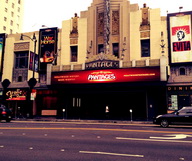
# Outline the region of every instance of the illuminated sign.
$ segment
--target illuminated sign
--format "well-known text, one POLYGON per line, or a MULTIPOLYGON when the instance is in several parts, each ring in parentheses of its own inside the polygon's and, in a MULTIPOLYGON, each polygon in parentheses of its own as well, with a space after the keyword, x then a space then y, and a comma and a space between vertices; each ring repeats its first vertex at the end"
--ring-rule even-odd
POLYGON ((47 28, 45 29, 40 29, 40 36, 39 47, 40 63, 40 69, 44 69, 45 68, 47 63, 54 63, 52 62, 56 63, 55 62, 57 51, 57 45, 58 29, 56 28, 47 28), (46 65, 41 65, 44 64, 46 65))
POLYGON ((192 91, 192 86, 168 86, 167 89, 167 91, 192 91))
POLYGON ((168 14, 169 30, 170 49, 170 62, 173 63, 183 63, 192 62, 192 58, 191 41, 191 13, 181 13, 179 14, 168 14))
POLYGON ((4 53, 5 39, 5 34, 0 34, 0 72, 2 72, 2 67, 3 69, 2 65, 3 67, 3 59, 4 53))
POLYGON ((26 100, 27 92, 26 90, 17 89, 15 90, 10 90, 6 92, 6 100, 26 100))
POLYGON ((109 69, 85 71, 81 71, 63 72, 53 72, 52 75, 52 84, 69 84, 96 83, 107 83, 126 82, 132 82, 151 81, 160 81, 160 69, 159 67, 149 68, 138 68, 118 69, 109 69))

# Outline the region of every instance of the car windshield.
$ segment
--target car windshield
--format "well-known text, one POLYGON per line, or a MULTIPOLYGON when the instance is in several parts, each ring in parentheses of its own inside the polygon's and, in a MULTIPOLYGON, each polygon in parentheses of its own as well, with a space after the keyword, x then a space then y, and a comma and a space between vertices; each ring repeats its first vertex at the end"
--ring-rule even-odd
POLYGON ((190 108, 183 108, 178 111, 180 113, 178 114, 183 114, 192 113, 192 107, 190 108))

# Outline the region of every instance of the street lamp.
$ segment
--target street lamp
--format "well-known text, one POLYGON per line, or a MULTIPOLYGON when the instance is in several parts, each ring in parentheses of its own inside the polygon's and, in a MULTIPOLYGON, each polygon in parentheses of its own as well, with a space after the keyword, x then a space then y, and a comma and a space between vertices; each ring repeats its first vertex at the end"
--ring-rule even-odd
POLYGON ((37 82, 35 78, 34 79, 35 73, 35 57, 36 49, 37 41, 35 33, 34 33, 32 38, 27 35, 22 34, 21 33, 20 40, 24 40, 23 37, 27 37, 28 38, 32 41, 34 42, 34 51, 33 66, 33 71, 32 69, 33 73, 32 78, 31 77, 29 81, 28 82, 28 83, 31 89, 35 86, 37 82))
MULTIPOLYGON (((34 78, 35 76, 35 58, 36 48, 37 40, 35 34, 36 33, 34 33, 32 38, 27 35, 21 34, 20 40, 24 40, 23 37, 27 37, 28 38, 32 41, 33 41, 34 45, 34 55, 32 63, 33 65, 32 71, 33 73, 32 78, 29 79, 28 84, 30 88, 30 92, 28 93, 30 93, 28 97, 29 104, 30 104, 32 89, 33 89, 37 82, 38 81, 34 78)), ((29 114, 30 113, 26 114, 29 115, 29 114)), ((33 110, 33 107, 32 108, 33 110)))

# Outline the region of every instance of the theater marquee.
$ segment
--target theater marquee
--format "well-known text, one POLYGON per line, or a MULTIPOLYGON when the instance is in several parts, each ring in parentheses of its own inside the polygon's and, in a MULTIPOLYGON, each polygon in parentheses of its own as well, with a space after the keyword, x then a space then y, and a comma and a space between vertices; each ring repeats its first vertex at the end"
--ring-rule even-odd
POLYGON ((158 67, 154 68, 138 68, 118 69, 113 69, 93 70, 82 71, 62 72, 53 72, 52 75, 52 84, 76 84, 99 83, 110 83, 129 82, 134 82, 153 81, 160 81, 160 68, 158 67))

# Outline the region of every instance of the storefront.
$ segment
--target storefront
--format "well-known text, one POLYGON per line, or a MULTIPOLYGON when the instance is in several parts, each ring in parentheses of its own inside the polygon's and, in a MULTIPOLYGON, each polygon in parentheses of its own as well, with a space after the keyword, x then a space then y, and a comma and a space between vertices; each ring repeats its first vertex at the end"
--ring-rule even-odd
POLYGON ((52 82, 49 90, 39 93, 37 91, 37 109, 40 109, 37 114, 50 114, 57 117, 64 117, 68 119, 118 119, 125 120, 130 119, 130 110, 132 110, 133 118, 136 120, 152 119, 156 115, 166 111, 166 87, 165 82, 160 81, 160 67, 147 67, 143 68, 112 69, 76 71, 64 72, 52 72, 52 82), (46 100, 50 100, 48 104, 46 100))
POLYGON ((4 95, 5 102, 7 107, 11 109, 12 113, 14 118, 24 118, 28 117, 32 115, 32 109, 28 100, 28 96, 29 90, 25 88, 25 89, 13 88, 3 91, 5 92, 4 95))
POLYGON ((192 104, 192 85, 179 85, 181 86, 177 85, 169 85, 167 86, 168 102, 168 112, 172 112, 173 111, 178 110, 185 106, 191 106, 192 104))

